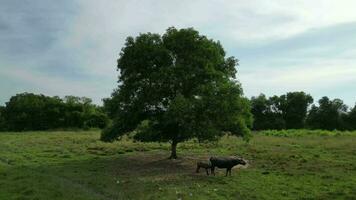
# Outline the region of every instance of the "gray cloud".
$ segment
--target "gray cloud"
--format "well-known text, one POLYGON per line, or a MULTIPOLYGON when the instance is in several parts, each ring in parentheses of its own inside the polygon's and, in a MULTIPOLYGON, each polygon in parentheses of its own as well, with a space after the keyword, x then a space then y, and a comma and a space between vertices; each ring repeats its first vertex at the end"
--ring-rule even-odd
POLYGON ((6 27, 6 29, 1 29, 0 36, 0 40, 2 44, 5 44, 6 48, 1 48, 2 52, 9 56, 21 56, 26 57, 35 54, 42 53, 52 45, 59 37, 68 24, 68 21, 75 10, 75 6, 65 1, 58 2, 38 1, 23 1, 15 0, 13 1, 9 1, 3 2, 0 8, 0 23, 2 27, 6 27))

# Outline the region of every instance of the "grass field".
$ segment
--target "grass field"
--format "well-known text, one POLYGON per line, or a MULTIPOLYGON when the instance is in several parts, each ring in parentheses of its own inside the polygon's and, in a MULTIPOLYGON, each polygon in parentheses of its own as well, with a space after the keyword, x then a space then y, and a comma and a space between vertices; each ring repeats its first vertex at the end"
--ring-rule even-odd
POLYGON ((136 143, 128 140, 112 143, 103 143, 99 141, 99 131, 74 132, 36 132, 14 133, 0 133, 0 200, 18 199, 129 199, 274 199, 356 199, 356 132, 322 134, 302 130, 292 131, 288 135, 282 132, 265 132, 256 134, 248 145, 239 138, 225 136, 219 143, 201 144, 191 141, 177 145, 179 160, 170 160, 166 159, 169 155, 169 145, 165 143, 136 143), (224 170, 218 170, 216 177, 206 176, 203 172, 195 174, 195 161, 208 159, 212 155, 236 155, 240 155, 249 160, 249 166, 245 168, 234 168, 231 177, 225 177, 224 170))

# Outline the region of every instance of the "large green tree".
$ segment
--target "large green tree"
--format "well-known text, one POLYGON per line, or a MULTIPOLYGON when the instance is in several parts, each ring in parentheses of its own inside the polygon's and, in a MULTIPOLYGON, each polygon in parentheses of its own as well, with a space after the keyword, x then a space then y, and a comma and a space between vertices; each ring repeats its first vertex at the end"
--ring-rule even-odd
POLYGON ((104 101, 106 106, 110 111, 109 115, 115 118, 113 124, 102 133, 102 140, 111 141, 127 133, 134 131, 136 140, 145 141, 171 141, 171 158, 177 158, 176 149, 178 143, 195 137, 201 140, 214 140, 227 132, 236 135, 247 136, 252 122, 252 118, 248 100, 244 98, 242 88, 235 78, 238 60, 233 57, 227 57, 221 44, 201 35, 194 28, 183 29, 169 28, 164 35, 148 33, 142 34, 135 38, 129 36, 118 60, 119 86, 113 93, 111 98, 104 101))

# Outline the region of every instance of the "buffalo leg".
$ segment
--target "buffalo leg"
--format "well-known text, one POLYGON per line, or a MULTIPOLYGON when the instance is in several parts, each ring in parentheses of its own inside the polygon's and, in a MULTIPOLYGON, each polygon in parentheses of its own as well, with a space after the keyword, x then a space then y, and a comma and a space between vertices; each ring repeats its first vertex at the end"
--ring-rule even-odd
POLYGON ((215 167, 212 167, 211 170, 211 174, 215 176, 215 167))
POLYGON ((209 177, 209 170, 210 169, 206 168, 206 172, 209 177))
POLYGON ((226 171, 226 176, 228 176, 228 173, 231 177, 231 169, 233 168, 227 168, 226 171))

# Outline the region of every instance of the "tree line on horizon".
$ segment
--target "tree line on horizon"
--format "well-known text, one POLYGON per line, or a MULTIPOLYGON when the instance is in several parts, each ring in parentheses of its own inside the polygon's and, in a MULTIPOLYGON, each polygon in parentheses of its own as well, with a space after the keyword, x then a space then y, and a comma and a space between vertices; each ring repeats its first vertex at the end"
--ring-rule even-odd
POLYGON ((92 103, 91 99, 86 97, 66 96, 63 99, 57 96, 51 97, 40 94, 22 93, 11 97, 5 106, 0 106, 0 130, 5 131, 24 131, 43 130, 66 129, 77 129, 100 128, 104 128, 109 121, 109 119, 102 108, 92 103))
POLYGON ((313 104, 313 99, 310 95, 303 92, 287 92, 289 93, 279 96, 275 95, 267 98, 263 93, 256 97, 252 97, 250 101, 251 105, 251 111, 254 117, 253 130, 266 130, 297 129, 311 129, 334 130, 356 130, 356 105, 352 108, 349 109, 347 105, 345 105, 341 99, 330 99, 325 96, 318 100, 318 104, 313 104))
MULTIPOLYGON (((109 118, 113 118, 112 109, 113 105, 108 101, 104 102, 104 107, 100 107, 92 103, 91 99, 84 97, 67 96, 62 99, 56 96, 52 97, 27 93, 23 93, 12 96, 5 106, 0 106, 0 130, 16 131, 57 129, 74 128, 84 129, 89 128, 104 128, 109 122, 109 118)), ((286 95, 266 97, 263 93, 250 99, 251 112, 253 116, 253 130, 271 130, 294 129, 311 129, 334 130, 356 130, 356 104, 351 109, 339 99, 331 99, 324 97, 318 100, 318 104, 313 104, 313 99, 310 95, 303 92, 288 92, 286 95)))
MULTIPOLYGON (((37 130, 68 129, 75 128, 79 129, 96 128, 105 128, 114 116, 112 112, 113 108, 112 101, 104 101, 104 106, 102 107, 93 104, 90 98, 83 97, 67 96, 61 99, 57 96, 51 97, 40 94, 22 93, 11 97, 5 106, 0 106, 0 131, 26 131, 37 130)), ((349 108, 339 99, 330 99, 326 96, 319 99, 317 104, 313 104, 314 100, 310 95, 303 92, 289 92, 283 95, 267 97, 263 94, 251 98, 250 101, 251 112, 253 116, 253 123, 252 130, 271 130, 294 129, 311 129, 334 130, 356 130, 356 106, 349 108)))

